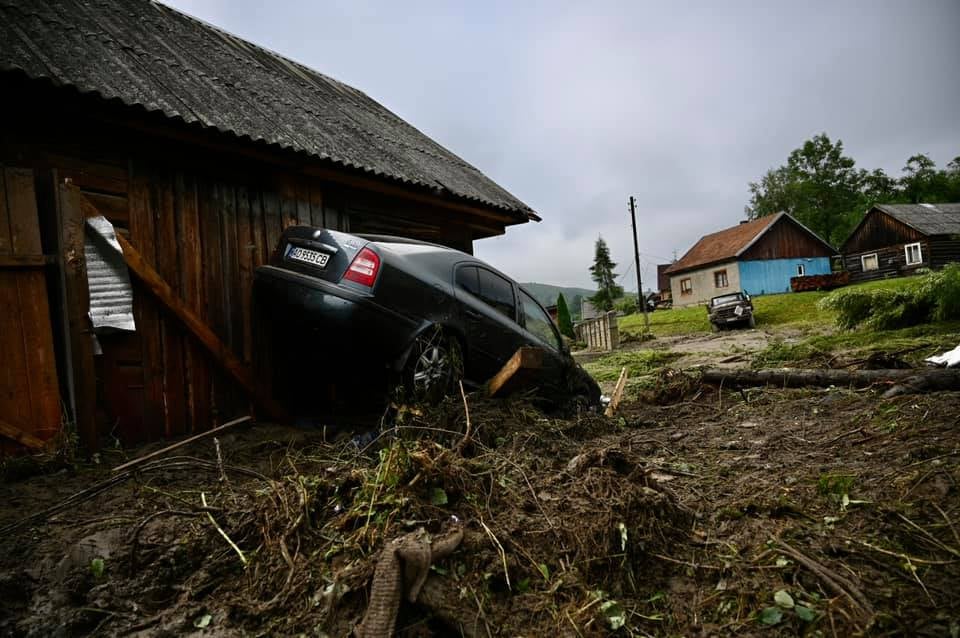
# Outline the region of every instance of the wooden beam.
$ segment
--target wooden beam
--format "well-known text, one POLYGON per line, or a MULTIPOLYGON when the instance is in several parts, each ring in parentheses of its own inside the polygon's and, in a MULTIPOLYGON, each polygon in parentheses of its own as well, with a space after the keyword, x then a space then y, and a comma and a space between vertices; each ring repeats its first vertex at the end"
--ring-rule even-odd
POLYGON ((627 367, 623 367, 617 382, 613 393, 611 396, 611 400, 605 411, 605 416, 609 417, 613 416, 622 399, 627 378, 627 367))
POLYGON ((0 435, 10 439, 26 447, 42 451, 47 449, 47 442, 40 439, 7 422, 0 419, 0 435))
POLYGON ((235 426, 252 421, 252 416, 245 416, 227 422, 211 429, 189 437, 180 441, 122 464, 113 468, 112 472, 119 472, 141 464, 149 460, 156 458, 176 449, 198 440, 212 436, 235 426))
POLYGON ((83 206, 84 199, 75 185, 64 183, 58 179, 57 193, 60 236, 59 255, 65 298, 65 308, 69 341, 67 351, 74 415, 80 443, 89 452, 96 452, 100 446, 96 420, 96 378, 91 323, 89 317, 89 298, 84 244, 85 234, 85 216, 83 206))
POLYGON ((543 367, 543 352, 540 348, 532 347, 520 347, 494 377, 487 383, 487 393, 489 397, 505 396, 529 384, 543 367))
MULTIPOLYGON (((118 233, 116 237, 121 247, 124 260, 129 268, 142 282, 147 288, 193 335, 206 349, 227 374, 239 384, 271 418, 282 420, 287 416, 285 410, 270 397, 263 394, 257 386, 249 369, 232 351, 173 291, 167 283, 128 240, 118 233)), ((98 216, 100 212, 81 194, 84 210, 87 216, 98 216)))

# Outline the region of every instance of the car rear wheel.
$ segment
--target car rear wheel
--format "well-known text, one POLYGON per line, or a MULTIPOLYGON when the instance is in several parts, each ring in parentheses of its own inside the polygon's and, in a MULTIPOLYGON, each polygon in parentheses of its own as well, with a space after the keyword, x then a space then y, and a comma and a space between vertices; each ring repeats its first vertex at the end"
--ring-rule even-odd
POLYGON ((404 373, 404 383, 409 401, 436 404, 446 395, 451 393, 463 376, 463 362, 462 351, 458 339, 446 335, 439 328, 427 331, 416 339, 410 354, 404 373))

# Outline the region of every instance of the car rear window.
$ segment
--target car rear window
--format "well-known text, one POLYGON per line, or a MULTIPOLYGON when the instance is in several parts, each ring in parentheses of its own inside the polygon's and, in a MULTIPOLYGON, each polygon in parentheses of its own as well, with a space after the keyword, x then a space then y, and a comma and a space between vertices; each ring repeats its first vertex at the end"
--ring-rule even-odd
POLYGON ((475 294, 486 303, 514 321, 516 317, 515 304, 512 284, 506 279, 488 270, 477 268, 479 283, 479 292, 475 294))

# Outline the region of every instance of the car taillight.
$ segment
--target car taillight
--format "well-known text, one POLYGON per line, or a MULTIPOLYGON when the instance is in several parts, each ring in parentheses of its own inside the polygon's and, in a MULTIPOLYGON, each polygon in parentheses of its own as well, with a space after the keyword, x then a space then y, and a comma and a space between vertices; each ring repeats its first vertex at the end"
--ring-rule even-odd
POLYGON ((380 265, 380 259, 378 255, 368 248, 363 248, 353 259, 343 278, 368 287, 372 287, 376 279, 380 265))

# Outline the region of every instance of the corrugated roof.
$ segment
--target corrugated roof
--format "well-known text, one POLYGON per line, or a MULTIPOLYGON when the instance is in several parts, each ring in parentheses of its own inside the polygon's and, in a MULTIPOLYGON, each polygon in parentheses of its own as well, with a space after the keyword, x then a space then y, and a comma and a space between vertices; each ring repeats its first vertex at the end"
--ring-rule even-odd
POLYGON ((427 188, 513 213, 518 219, 537 218, 530 208, 480 172, 360 91, 270 51, 158 3, 145 0, 0 0, 0 69, 21 71, 31 78, 41 78, 164 115, 169 118, 231 134, 250 141, 273 145, 385 178, 427 188))
POLYGON ((960 234, 960 203, 930 204, 880 204, 873 207, 886 213, 905 224, 926 235, 960 234))
POLYGON ((786 213, 779 213, 775 215, 767 216, 710 234, 704 236, 679 260, 667 269, 667 273, 672 274, 693 269, 711 264, 734 259, 764 233, 770 227, 786 213))

